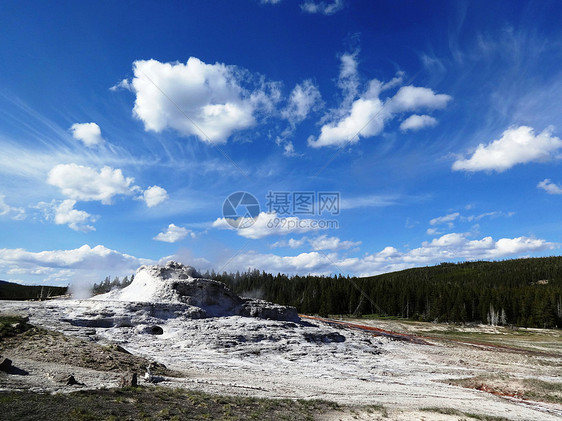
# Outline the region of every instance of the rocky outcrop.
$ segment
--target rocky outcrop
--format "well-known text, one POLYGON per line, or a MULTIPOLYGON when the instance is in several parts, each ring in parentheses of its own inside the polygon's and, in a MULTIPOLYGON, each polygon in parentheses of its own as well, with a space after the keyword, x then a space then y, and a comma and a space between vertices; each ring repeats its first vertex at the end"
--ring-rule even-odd
MULTIPOLYGON (((149 308, 152 316, 164 318, 175 317, 200 318, 230 316, 256 317, 260 318, 284 321, 300 321, 295 308, 275 304, 261 300, 239 297, 224 284, 215 280, 201 278, 195 268, 171 261, 164 266, 156 265, 149 265, 141 266, 137 271, 133 282, 125 288, 91 298, 97 301, 110 301, 127 302, 131 306, 149 308)), ((135 321, 131 319, 101 317, 97 314, 97 318, 74 320, 72 324, 90 327, 130 327, 135 325, 135 321)))
POLYGON ((120 381, 119 383, 120 387, 137 387, 138 385, 137 373, 135 372, 130 372, 130 371, 125 373, 121 376, 120 381))

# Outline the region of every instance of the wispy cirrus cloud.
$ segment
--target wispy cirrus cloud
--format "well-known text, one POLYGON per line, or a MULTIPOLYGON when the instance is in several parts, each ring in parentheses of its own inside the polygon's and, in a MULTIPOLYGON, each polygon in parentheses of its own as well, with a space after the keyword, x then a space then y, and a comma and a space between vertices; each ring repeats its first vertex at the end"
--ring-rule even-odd
POLYGON ((26 212, 24 208, 11 206, 5 200, 6 196, 4 194, 0 194, 0 216, 6 216, 12 219, 17 220, 24 220, 26 217, 26 212))
POLYGON ((306 0, 301 4, 301 8, 305 13, 328 15, 332 15, 342 10, 345 6, 345 0, 321 0, 323 1, 315 0, 306 0))

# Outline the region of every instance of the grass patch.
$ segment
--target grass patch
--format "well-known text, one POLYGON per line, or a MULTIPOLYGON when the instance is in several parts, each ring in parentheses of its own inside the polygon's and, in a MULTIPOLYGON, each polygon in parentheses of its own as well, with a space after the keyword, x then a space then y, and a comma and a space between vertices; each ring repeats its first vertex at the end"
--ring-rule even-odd
POLYGON ((2 315, 0 318, 0 341, 6 338, 14 337, 21 333, 25 332, 33 327, 27 323, 29 319, 20 316, 12 315, 14 316, 6 315, 2 315))
POLYGON ((2 419, 8 421, 73 419, 78 421, 99 420, 140 420, 144 419, 157 420, 258 420, 262 421, 293 420, 310 421, 321 418, 321 414, 328 411, 342 409, 338 404, 319 400, 278 400, 214 395, 196 391, 158 387, 111 389, 75 392, 66 394, 47 394, 27 392, 0 392, 0 401, 2 405, 2 419))
POLYGON ((477 420, 486 421, 509 421, 509 419, 504 417, 500 417, 483 415, 465 412, 451 408, 431 407, 421 408, 421 411, 455 416, 477 420))
POLYGON ((512 396, 520 399, 545 402, 558 404, 562 404, 562 382, 549 382, 536 379, 521 378, 516 378, 506 375, 491 375, 489 376, 478 376, 469 378, 448 380, 447 383, 469 388, 480 390, 500 395, 512 396))

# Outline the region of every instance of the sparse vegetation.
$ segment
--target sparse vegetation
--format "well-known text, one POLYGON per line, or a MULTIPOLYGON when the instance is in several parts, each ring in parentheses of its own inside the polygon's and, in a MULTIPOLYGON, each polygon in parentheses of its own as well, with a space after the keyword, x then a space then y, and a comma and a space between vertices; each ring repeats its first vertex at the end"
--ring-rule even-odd
POLYGON ((427 407, 420 410, 430 413, 436 413, 446 415, 458 416, 461 420, 466 419, 472 419, 484 421, 509 421, 509 419, 504 417, 489 416, 470 413, 464 412, 451 408, 427 407))
POLYGON ((111 389, 77 392, 53 395, 49 394, 25 392, 0 392, 0 401, 3 409, 2 418, 7 421, 44 420, 59 420, 63 419, 82 420, 139 420, 143 419, 158 420, 257 420, 261 421, 296 420, 306 421, 320 419, 323 412, 341 409, 338 404, 317 400, 277 400, 213 395, 202 392, 158 387, 142 388, 131 388, 111 389))
POLYGON ((562 382, 549 382, 537 379, 523 378, 517 378, 507 375, 490 375, 488 376, 478 376, 469 378, 448 380, 448 383, 484 391, 495 394, 505 396, 510 396, 522 399, 562 404, 562 382))
POLYGON ((27 323, 28 319, 20 316, 14 315, 12 316, 8 315, 0 316, 0 342, 6 338, 13 337, 28 330, 33 327, 27 323))

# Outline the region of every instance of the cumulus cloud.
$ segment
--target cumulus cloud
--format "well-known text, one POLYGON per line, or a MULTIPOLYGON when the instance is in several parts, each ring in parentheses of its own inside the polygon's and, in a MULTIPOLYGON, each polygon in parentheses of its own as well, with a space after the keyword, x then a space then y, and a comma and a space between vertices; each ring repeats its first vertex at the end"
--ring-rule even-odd
MULTIPOLYGON (((293 256, 280 256, 272 253, 265 254, 252 251, 239 254, 230 259, 225 267, 226 270, 246 270, 249 268, 258 268, 273 273, 310 273, 315 274, 330 273, 336 271, 332 266, 331 258, 322 253, 314 251, 293 256)), ((333 255, 334 259, 337 258, 333 255)))
POLYGON ((161 232, 152 239, 164 242, 173 243, 177 242, 183 239, 189 235, 195 235, 191 231, 183 227, 179 227, 172 223, 167 228, 165 231, 161 232))
POLYGON ((143 199, 148 207, 152 207, 156 206, 165 201, 168 197, 167 191, 163 188, 155 185, 148 188, 143 192, 143 199))
POLYGON ((270 248, 286 247, 293 248, 298 248, 307 243, 310 245, 313 251, 330 250, 346 250, 354 247, 358 247, 361 243, 361 241, 356 242, 344 240, 334 236, 330 237, 326 234, 313 238, 303 237, 297 240, 291 237, 288 241, 282 240, 272 244, 270 248))
POLYGON ((301 8, 304 12, 314 14, 332 15, 343 9, 345 6, 344 0, 321 1, 313 0, 306 0, 302 5, 301 3, 301 8))
POLYGON ((523 164, 531 162, 545 162, 555 158, 555 154, 562 146, 562 140, 557 137, 552 136, 553 128, 549 127, 539 134, 535 136, 533 128, 526 126, 521 126, 516 128, 510 128, 502 133, 502 137, 487 144, 488 145, 480 144, 470 158, 464 159, 460 159, 454 162, 452 169, 458 171, 467 171, 471 172, 480 171, 491 171, 502 172, 518 164, 523 164))
POLYGON ((54 250, 34 252, 23 249, 0 249, 0 272, 9 274, 8 280, 16 281, 22 283, 56 285, 71 285, 74 295, 77 291, 77 287, 86 293, 93 282, 99 282, 110 273, 114 276, 121 276, 130 275, 140 266, 144 264, 154 264, 152 260, 139 258, 99 245, 92 248, 88 244, 78 248, 69 250, 54 250))
MULTIPOLYGON (((98 218, 82 210, 73 209, 77 201, 71 199, 67 199, 58 204, 54 200, 50 204, 46 204, 50 209, 52 218, 57 225, 67 225, 72 229, 76 231, 88 232, 89 231, 95 231, 95 228, 88 224, 95 222, 98 218)), ((41 206, 40 202, 39 206, 41 206)))
MULTIPOLYGON (((237 230, 237 234, 243 237, 253 239, 258 239, 273 235, 301 234, 308 232, 313 232, 326 229, 334 228, 328 221, 309 219, 303 219, 294 216, 288 217, 280 217, 275 213, 269 213, 261 212, 250 227, 237 230)), ((212 224, 213 228, 228 229, 232 229, 232 227, 225 218, 218 218, 212 224)))
POLYGON ((82 142, 86 146, 90 148, 103 144, 105 142, 101 135, 101 130, 99 126, 93 122, 88 123, 77 123, 72 125, 70 129, 74 138, 82 142))
POLYGON ((100 201, 104 204, 111 204, 114 196, 119 195, 131 195, 139 188, 133 185, 134 178, 128 177, 124 177, 121 169, 115 169, 105 166, 98 172, 95 169, 75 164, 59 164, 49 171, 47 182, 50 184, 59 187, 64 195, 68 196, 69 198, 84 201, 100 201))
POLYGON ((342 257, 335 253, 326 254, 318 251, 291 256, 280 256, 273 254, 261 254, 253 251, 237 255, 229 264, 229 270, 238 269, 244 270, 250 267, 272 272, 299 273, 316 273, 321 274, 347 272, 362 276, 371 275, 423 265, 434 264, 446 261, 489 259, 496 259, 521 255, 555 248, 559 245, 540 239, 527 237, 503 238, 496 241, 491 237, 487 237, 477 240, 471 240, 468 233, 449 233, 428 242, 423 242, 420 247, 406 251, 401 251, 389 245, 378 252, 358 257, 342 257))
POLYGON ((194 57, 190 57, 186 63, 163 63, 156 60, 138 60, 133 63, 134 78, 129 82, 130 88, 136 95, 133 115, 142 121, 147 131, 159 132, 170 128, 185 136, 196 136, 203 141, 213 143, 224 143, 234 132, 252 127, 256 124, 256 113, 261 110, 270 110, 273 104, 279 100, 280 94, 276 84, 251 75, 242 69, 220 63, 208 64, 194 57), (242 85, 252 85, 249 89, 242 85))
POLYGON ((562 194, 562 188, 561 186, 554 183, 549 179, 546 179, 538 183, 537 187, 544 190, 545 191, 549 194, 553 194, 555 195, 562 194))
POLYGON ((420 115, 414 114, 407 118, 400 124, 400 128, 402 131, 406 131, 410 130, 414 131, 419 130, 423 128, 436 126, 437 120, 431 116, 425 115, 420 115))
POLYGON ((136 270, 140 265, 153 262, 147 259, 142 259, 107 248, 102 245, 98 245, 92 248, 88 245, 84 245, 76 249, 66 250, 56 250, 36 252, 28 251, 22 248, 14 249, 0 249, 0 265, 17 267, 36 270, 47 268, 70 269, 90 269, 108 271, 119 271, 123 270, 132 271, 136 270))
POLYGON ((389 106, 393 112, 403 112, 421 109, 440 109, 445 108, 448 103, 451 99, 450 95, 440 94, 436 94, 429 88, 410 86, 402 86, 390 101, 389 106))
POLYGON ((95 228, 90 224, 95 222, 99 217, 92 215, 85 211, 75 209, 76 201, 71 199, 68 199, 63 201, 52 200, 51 202, 40 202, 31 208, 39 210, 43 215, 45 221, 51 221, 58 225, 68 225, 72 230, 84 232, 95 231, 95 228))
POLYGON ((24 208, 16 207, 11 206, 6 203, 5 199, 5 195, 0 194, 0 216, 6 216, 12 219, 17 220, 22 220, 26 218, 26 213, 24 208))
POLYGON ((361 243, 361 241, 355 242, 347 240, 343 241, 339 238, 334 236, 329 238, 325 233, 324 235, 308 240, 313 250, 317 251, 324 250, 342 250, 349 249, 354 247, 358 247, 361 243))
MULTIPOLYGON (((344 98, 338 109, 332 111, 322 120, 323 124, 318 137, 311 136, 308 140, 308 146, 315 147, 333 146, 337 147, 358 142, 361 137, 366 138, 374 136, 382 132, 386 123, 398 115, 423 110, 434 110, 444 108, 452 98, 448 95, 438 94, 428 88, 412 86, 402 86, 394 95, 381 99, 381 94, 402 83, 402 77, 401 73, 390 82, 384 83, 376 79, 370 80, 362 93, 359 89, 356 53, 341 55, 340 75, 338 81, 338 87, 342 90, 344 98)), ((431 116, 418 116, 427 124, 431 124, 431 116)), ((416 124, 416 117, 405 126, 416 124)))

